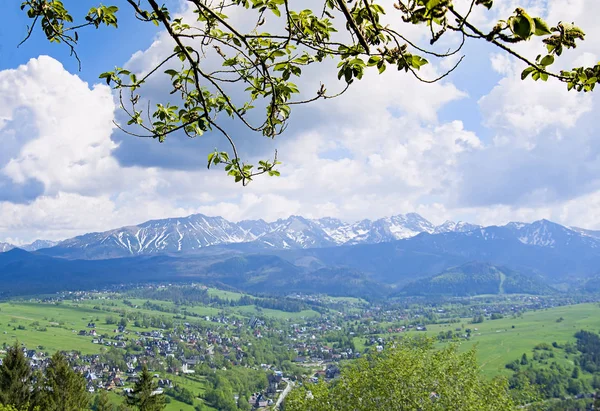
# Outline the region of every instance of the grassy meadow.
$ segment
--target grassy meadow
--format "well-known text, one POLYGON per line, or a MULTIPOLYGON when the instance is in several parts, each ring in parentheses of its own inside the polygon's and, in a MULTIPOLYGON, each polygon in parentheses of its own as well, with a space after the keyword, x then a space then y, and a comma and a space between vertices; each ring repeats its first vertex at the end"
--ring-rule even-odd
MULTIPOLYGON (((476 345, 477 353, 483 374, 491 376, 501 374, 509 375, 510 371, 505 368, 505 364, 519 358, 524 352, 530 357, 534 347, 538 344, 544 342, 549 344, 556 342, 562 345, 567 342, 576 342, 574 334, 582 329, 596 332, 600 332, 600 306, 596 304, 580 304, 524 313, 521 317, 512 317, 495 320, 486 319, 482 324, 470 324, 468 320, 463 321, 464 327, 473 330, 472 339, 461 343, 461 349, 466 350, 476 345)), ((461 324, 433 325, 427 327, 429 336, 435 336, 441 331, 453 330, 462 325, 461 324)))
MULTIPOLYGON (((600 304, 580 304, 543 310, 526 312, 520 317, 509 317, 496 320, 486 319, 483 323, 472 324, 470 318, 463 319, 458 323, 449 324, 427 325, 427 332, 411 331, 395 335, 427 335, 434 338, 441 332, 454 331, 458 328, 472 329, 472 340, 459 342, 461 350, 465 351, 475 346, 482 372, 487 376, 510 375, 511 371, 505 368, 505 364, 520 358, 524 352, 531 358, 533 349, 537 344, 557 342, 560 346, 567 342, 576 342, 574 334, 581 329, 600 333, 600 304)), ((572 361, 562 355, 562 351, 558 349, 556 362, 567 364, 572 367, 572 361)), ((358 351, 364 349, 365 337, 357 337, 353 340, 358 351)))

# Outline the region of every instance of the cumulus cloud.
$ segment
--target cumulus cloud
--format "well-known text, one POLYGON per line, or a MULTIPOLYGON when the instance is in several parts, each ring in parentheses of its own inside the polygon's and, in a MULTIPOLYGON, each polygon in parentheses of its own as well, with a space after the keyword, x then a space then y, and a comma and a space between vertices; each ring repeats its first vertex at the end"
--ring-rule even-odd
MULTIPOLYGON (((181 208, 172 201, 165 201, 156 195, 163 190, 168 190, 170 177, 164 177, 156 168, 122 167, 112 155, 118 145, 109 138, 113 130, 114 106, 112 93, 108 87, 95 85, 91 87, 76 76, 68 73, 57 60, 42 56, 16 69, 0 72, 0 137, 6 148, 0 155, 0 231, 7 237, 30 240, 37 236, 48 238, 63 238, 74 233, 80 233, 90 230, 102 230, 117 224, 128 224, 152 217, 161 217, 168 213, 178 214, 192 212, 195 208, 181 208)), ((196 182, 202 182, 202 177, 198 176, 196 182)))

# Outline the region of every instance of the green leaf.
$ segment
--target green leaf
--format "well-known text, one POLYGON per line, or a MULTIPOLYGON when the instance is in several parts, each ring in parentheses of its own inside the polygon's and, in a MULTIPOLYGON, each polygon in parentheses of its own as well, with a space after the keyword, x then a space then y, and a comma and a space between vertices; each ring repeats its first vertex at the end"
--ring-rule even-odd
POLYGON ((541 61, 540 64, 545 67, 550 65, 553 64, 555 59, 554 56, 550 55, 546 55, 541 61))
POLYGON ((534 67, 528 66, 521 74, 521 79, 524 80, 529 76, 529 74, 533 73, 536 69, 534 67))
POLYGON ((381 56, 371 56, 368 61, 367 64, 369 66, 373 66, 378 64, 381 60, 381 56))
POLYGON ((550 28, 544 20, 538 17, 534 18, 533 19, 535 25, 535 29, 534 34, 537 36, 541 36, 551 34, 550 28))
POLYGON ((208 164, 207 168, 211 168, 210 167, 214 160, 216 154, 218 153, 214 152, 213 152, 208 155, 208 164))
POLYGON ((531 18, 525 14, 520 15, 509 17, 509 24, 510 28, 514 35, 522 39, 526 40, 530 38, 533 33, 535 29, 535 24, 531 18))

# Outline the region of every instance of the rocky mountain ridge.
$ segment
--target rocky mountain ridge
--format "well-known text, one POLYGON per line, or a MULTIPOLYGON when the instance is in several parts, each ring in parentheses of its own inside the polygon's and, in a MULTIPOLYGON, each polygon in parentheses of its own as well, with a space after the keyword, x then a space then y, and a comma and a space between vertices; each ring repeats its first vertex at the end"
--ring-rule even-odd
MULTIPOLYGON (((198 213, 187 217, 153 220, 140 224, 97 233, 89 233, 56 243, 37 241, 21 248, 53 256, 82 259, 98 259, 194 252, 211 246, 246 245, 255 250, 280 250, 307 249, 383 243, 412 238, 424 233, 434 235, 450 233, 464 233, 482 240, 499 238, 516 239, 522 243, 542 247, 574 247, 581 245, 593 248, 600 247, 600 232, 563 226, 546 220, 541 220, 531 223, 521 223, 513 222, 503 226, 484 227, 470 223, 449 221, 437 226, 414 212, 375 220, 363 220, 351 223, 333 218, 309 219, 297 215, 271 222, 260 220, 246 220, 235 223, 220 217, 209 217, 198 213)), ((0 243, 0 253, 15 247, 8 244, 0 243)))

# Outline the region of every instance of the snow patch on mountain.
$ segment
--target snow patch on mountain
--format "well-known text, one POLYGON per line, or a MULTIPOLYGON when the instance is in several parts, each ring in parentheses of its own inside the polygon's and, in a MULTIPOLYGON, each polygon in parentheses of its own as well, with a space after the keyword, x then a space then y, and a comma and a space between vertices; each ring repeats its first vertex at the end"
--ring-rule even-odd
MULTIPOLYGON (((530 224, 514 222, 503 226, 484 227, 464 222, 447 221, 437 226, 415 213, 411 213, 373 220, 367 219, 350 223, 334 218, 308 219, 301 216, 294 216, 268 223, 263 220, 246 220, 235 223, 228 221, 221 217, 209 217, 198 213, 187 217, 148 221, 140 225, 125 227, 100 233, 90 233, 60 242, 52 248, 53 243, 40 241, 30 244, 29 251, 44 249, 45 253, 73 258, 86 258, 90 259, 189 252, 205 247, 241 243, 249 243, 263 249, 287 249, 320 248, 346 245, 373 244, 411 238, 423 233, 435 235, 456 233, 487 239, 513 239, 525 244, 540 247, 551 247, 583 245, 600 248, 600 232, 565 227, 546 220, 538 221, 530 224)), ((0 251, 7 251, 14 246, 0 243, 0 251)))
POLYGON ((12 244, 0 242, 0 252, 5 252, 11 250, 15 248, 12 244))
POLYGON ((58 242, 56 241, 44 240, 37 240, 29 244, 19 247, 27 251, 31 252, 43 249, 52 247, 58 244, 58 242))

